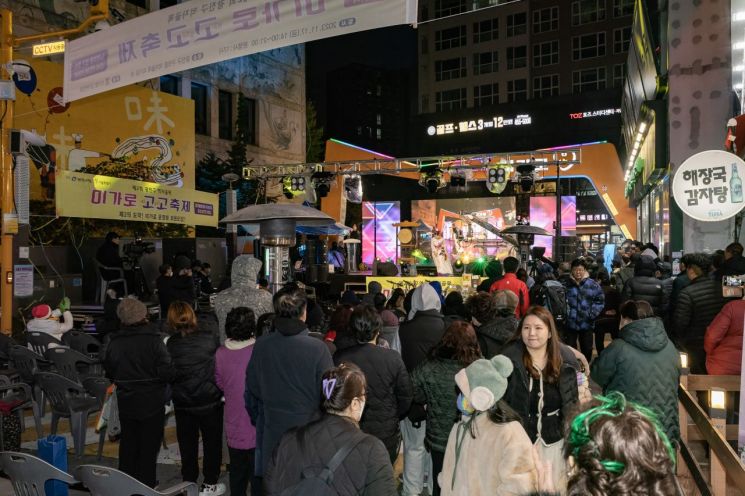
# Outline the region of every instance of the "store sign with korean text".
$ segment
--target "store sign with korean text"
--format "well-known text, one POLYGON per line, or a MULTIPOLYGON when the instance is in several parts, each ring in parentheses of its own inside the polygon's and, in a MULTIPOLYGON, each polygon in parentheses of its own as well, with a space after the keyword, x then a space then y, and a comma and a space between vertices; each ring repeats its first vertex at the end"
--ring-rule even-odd
POLYGON ((604 109, 589 111, 573 113, 569 114, 570 119, 574 120, 581 119, 591 118, 612 116, 621 113, 621 108, 607 108, 609 109, 604 109))
POLYGON ((216 227, 218 222, 218 195, 189 189, 168 187, 155 183, 59 170, 56 181, 56 214, 61 217, 76 217, 178 224, 194 226, 199 225, 216 227))
POLYGON ((417 6, 415 0, 192 0, 141 16, 69 42, 65 54, 64 96, 68 102, 123 86, 168 74, 251 54, 349 33, 416 22, 417 6))
POLYGON ((532 117, 527 114, 520 114, 513 118, 506 118, 502 116, 498 116, 490 118, 460 121, 456 123, 450 123, 434 124, 427 127, 427 134, 430 136, 437 136, 462 133, 481 132, 481 131, 497 129, 514 126, 523 126, 532 124, 532 117))
POLYGON ((718 221, 727 219, 732 217, 741 211, 745 205, 743 193, 743 178, 745 178, 745 162, 735 155, 725 151, 711 150, 696 154, 686 160, 677 170, 673 179, 672 189, 675 200, 684 213, 693 218, 700 221, 718 221))

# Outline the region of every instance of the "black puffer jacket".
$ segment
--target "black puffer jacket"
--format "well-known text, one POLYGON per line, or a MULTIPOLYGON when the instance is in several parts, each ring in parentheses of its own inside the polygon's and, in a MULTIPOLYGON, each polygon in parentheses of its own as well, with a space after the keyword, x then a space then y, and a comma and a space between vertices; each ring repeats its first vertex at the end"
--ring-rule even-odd
POLYGON ((502 349, 506 344, 514 335, 519 323, 518 318, 513 314, 506 317, 497 317, 493 320, 477 328, 476 332, 479 344, 482 354, 486 359, 490 359, 500 353, 502 349))
POLYGON ((119 413, 122 418, 143 419, 153 416, 163 409, 166 401, 166 384, 174 378, 174 370, 171 365, 171 359, 163 342, 163 336, 156 331, 155 327, 149 324, 135 326, 123 327, 118 331, 108 335, 101 352, 102 361, 108 378, 116 384, 119 413))
POLYGON ((333 357, 336 365, 345 362, 354 363, 363 371, 367 380, 367 388, 366 407, 359 425, 362 430, 382 440, 388 450, 395 449, 398 444, 399 422, 408 412, 413 396, 413 387, 408 373, 399 354, 395 351, 370 344, 359 344, 336 352, 333 357))
POLYGON ((439 342, 443 335, 445 330, 445 321, 443 315, 436 310, 427 310, 418 312, 413 319, 401 325, 399 329, 399 336, 401 343, 401 356, 408 372, 411 373, 419 364, 423 362, 432 348, 439 342))
POLYGON ((219 344, 218 335, 212 332, 203 330, 199 330, 187 335, 175 334, 169 338, 167 346, 177 377, 172 386, 172 397, 175 408, 193 413, 207 412, 220 404, 222 393, 215 383, 215 354, 219 344))
POLYGON ((362 439, 354 448, 334 473, 331 485, 333 493, 343 496, 397 496, 392 467, 388 455, 381 441, 374 437, 361 432, 350 419, 335 415, 327 414, 320 418, 302 427, 289 430, 281 439, 268 465, 264 478, 264 491, 267 496, 279 496, 287 489, 299 483, 304 471, 308 470, 313 474, 318 475, 334 456, 339 449, 362 435, 362 439))
POLYGON ((636 262, 634 269, 634 276, 625 283, 622 295, 622 303, 629 300, 642 301, 647 301, 652 307, 656 316, 662 317, 667 310, 667 296, 663 286, 663 282, 654 276, 657 267, 653 259, 649 257, 643 256, 636 262))
MULTIPOLYGON (((561 345, 562 364, 558 383, 552 384, 545 382, 543 387, 547 397, 560 397, 560 405, 545 405, 541 415, 542 425, 542 437, 546 443, 550 444, 564 438, 564 423, 575 414, 578 406, 578 396, 577 373, 580 368, 579 363, 574 354, 567 346, 561 345), (555 389, 548 393, 548 388, 555 389)), ((536 442, 538 420, 537 415, 531 414, 531 396, 529 375, 523 363, 523 353, 525 346, 521 339, 509 344, 503 349, 502 354, 506 356, 512 361, 514 369, 508 380, 508 385, 504 398, 507 403, 520 414, 526 431, 532 442, 536 442)), ((537 381, 533 387, 539 387, 537 381)))

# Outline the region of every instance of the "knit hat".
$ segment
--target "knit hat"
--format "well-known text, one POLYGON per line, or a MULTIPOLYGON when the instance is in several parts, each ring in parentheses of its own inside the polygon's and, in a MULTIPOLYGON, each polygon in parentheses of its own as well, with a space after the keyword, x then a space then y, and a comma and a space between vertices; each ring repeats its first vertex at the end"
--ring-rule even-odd
POLYGON ((507 379, 513 371, 513 364, 506 356, 498 355, 489 360, 485 359, 478 359, 466 368, 460 370, 455 376, 455 382, 472 407, 478 411, 487 411, 503 397, 507 388, 507 379))
POLYGON ((180 255, 175 258, 173 266, 174 273, 178 273, 181 269, 190 269, 192 266, 190 259, 184 255, 180 255))
POLYGON ((128 326, 143 322, 147 317, 147 308, 141 301, 131 298, 124 298, 119 304, 117 308, 117 316, 123 325, 128 326))
POLYGON ((509 290, 498 290, 493 293, 493 297, 495 301, 495 306, 497 310, 508 310, 514 312, 518 306, 519 300, 516 294, 509 290))
POLYGON ((545 275, 544 276, 549 274, 553 275, 554 274, 554 270, 552 266, 551 265, 547 263, 543 263, 538 269, 538 273, 541 275, 545 275))
POLYGON ((40 304, 33 307, 32 312, 32 316, 36 319, 46 319, 50 317, 52 313, 52 310, 50 306, 46 304, 40 304))
POLYGON ((341 304, 346 304, 350 305, 355 306, 360 303, 360 301, 356 294, 353 290, 349 289, 342 294, 340 301, 341 304))

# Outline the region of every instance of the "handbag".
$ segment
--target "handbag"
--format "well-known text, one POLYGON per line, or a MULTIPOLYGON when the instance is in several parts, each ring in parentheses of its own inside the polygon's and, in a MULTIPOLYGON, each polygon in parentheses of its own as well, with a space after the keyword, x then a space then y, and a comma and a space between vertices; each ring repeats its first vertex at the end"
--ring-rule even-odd
MULTIPOLYGON (((65 437, 55 435, 51 435, 37 440, 38 457, 64 472, 68 471, 67 447, 65 437)), ((61 481, 51 480, 47 480, 44 485, 44 488, 46 496, 68 496, 69 492, 67 483, 61 481)))

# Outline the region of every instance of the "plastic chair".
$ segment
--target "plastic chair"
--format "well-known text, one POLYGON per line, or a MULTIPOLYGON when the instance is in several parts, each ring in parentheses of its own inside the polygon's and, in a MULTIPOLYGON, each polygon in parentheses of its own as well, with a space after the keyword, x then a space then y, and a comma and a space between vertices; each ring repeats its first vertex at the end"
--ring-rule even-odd
MULTIPOLYGON (((9 408, 8 414, 13 415, 19 415, 22 429, 25 429, 23 410, 30 408, 32 409, 37 436, 39 438, 43 437, 43 431, 39 407, 33 396, 31 388, 28 384, 22 383, 9 383, 0 385, 0 403, 6 404, 9 408)), ((5 441, 2 426, 2 417, 6 414, 0 413, 0 451, 5 451, 5 441)))
POLYGON ((94 260, 97 270, 98 275, 96 293, 96 303, 102 305, 106 300, 106 291, 113 283, 122 283, 124 291, 123 295, 128 295, 128 289, 124 269, 120 267, 110 267, 102 265, 98 260, 94 260), (118 275, 113 278, 108 280, 103 277, 103 271, 116 272, 118 275))
POLYGON ((45 413, 45 396, 43 391, 38 386, 35 381, 34 375, 40 371, 40 364, 45 361, 42 356, 37 354, 26 347, 18 345, 13 345, 8 352, 14 367, 23 381, 27 384, 31 385, 33 389, 33 395, 39 407, 41 418, 45 413))
POLYGON ((91 357, 95 357, 98 355, 102 345, 100 341, 94 337, 84 332, 73 330, 71 330, 63 334, 61 341, 72 349, 91 357))
POLYGON ((56 480, 71 485, 78 483, 73 476, 32 455, 17 452, 5 451, 0 453, 0 468, 8 475, 11 480, 16 496, 45 496, 45 490, 44 486, 47 480, 56 480))
POLYGON ((61 341, 47 333, 35 331, 28 331, 26 334, 28 343, 32 350, 39 355, 43 357, 46 355, 47 350, 51 347, 65 347, 66 345, 61 341))
MULTIPOLYGON (((61 375, 48 372, 38 372, 35 376, 35 380, 39 386, 45 393, 49 400, 52 412, 51 425, 51 434, 56 435, 60 418, 69 418, 73 439, 76 457, 82 456, 85 444, 88 417, 100 410, 99 401, 88 395, 82 385, 61 375)), ((101 429, 99 433, 99 444, 97 456, 100 460, 106 433, 106 429, 101 429)))
POLYGON ((93 375, 102 375, 102 367, 100 362, 70 348, 49 348, 46 353, 47 359, 54 364, 58 374, 59 374, 82 385, 82 378, 93 375))
POLYGON ((384 338, 389 344, 390 348, 400 353, 401 351, 401 345, 398 332, 400 328, 397 326, 385 326, 381 328, 380 337, 384 338))
POLYGON ((108 467, 92 465, 80 465, 75 472, 77 476, 88 489, 92 496, 173 496, 183 494, 187 496, 198 496, 199 492, 198 486, 192 482, 183 482, 164 490, 158 491, 147 486, 121 471, 108 467))

